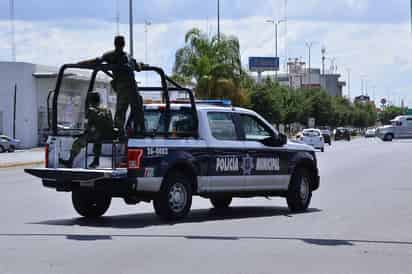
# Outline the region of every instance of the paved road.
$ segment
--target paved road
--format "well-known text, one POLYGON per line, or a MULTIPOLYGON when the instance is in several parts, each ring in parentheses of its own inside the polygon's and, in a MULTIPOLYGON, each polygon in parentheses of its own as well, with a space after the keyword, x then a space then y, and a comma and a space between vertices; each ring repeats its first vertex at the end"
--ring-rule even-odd
POLYGON ((212 211, 207 200, 195 199, 191 216, 186 221, 175 224, 166 224, 159 221, 153 213, 151 205, 126 206, 120 201, 115 201, 106 218, 98 222, 89 223, 77 217, 71 206, 69 195, 43 189, 37 180, 23 174, 20 169, 0 170, 0 273, 211 273, 265 274, 269 273, 412 273, 412 152, 412 141, 385 143, 374 139, 336 143, 324 153, 318 153, 322 182, 320 191, 315 193, 309 213, 295 215, 288 213, 284 199, 263 199, 235 200, 232 210, 222 215, 212 211))

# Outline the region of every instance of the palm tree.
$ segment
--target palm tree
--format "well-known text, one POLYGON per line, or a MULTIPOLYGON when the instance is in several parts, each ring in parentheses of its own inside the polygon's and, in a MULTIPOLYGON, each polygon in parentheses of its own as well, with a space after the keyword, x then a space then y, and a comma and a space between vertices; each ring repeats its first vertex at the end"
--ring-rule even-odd
POLYGON ((234 104, 242 105, 246 102, 246 97, 240 86, 242 71, 239 46, 239 40, 235 37, 222 35, 219 42, 216 36, 210 38, 198 29, 194 28, 187 33, 185 37, 185 46, 176 52, 175 62, 173 71, 175 79, 179 79, 185 84, 195 86, 195 91, 198 98, 228 98, 232 100, 234 104))

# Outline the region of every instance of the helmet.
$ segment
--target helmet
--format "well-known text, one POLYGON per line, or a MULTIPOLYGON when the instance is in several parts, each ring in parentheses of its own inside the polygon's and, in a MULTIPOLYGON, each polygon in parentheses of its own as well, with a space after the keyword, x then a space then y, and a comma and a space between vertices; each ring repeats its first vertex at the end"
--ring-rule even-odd
POLYGON ((90 92, 87 96, 87 100, 89 105, 93 105, 97 106, 99 105, 101 100, 100 98, 100 94, 97 92, 90 92))

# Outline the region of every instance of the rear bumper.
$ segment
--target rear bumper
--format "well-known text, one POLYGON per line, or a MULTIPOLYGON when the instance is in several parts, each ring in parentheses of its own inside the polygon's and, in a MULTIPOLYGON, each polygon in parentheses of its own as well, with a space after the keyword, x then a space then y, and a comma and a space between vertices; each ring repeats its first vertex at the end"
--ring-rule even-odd
POLYGON ((105 170, 69 169, 58 169, 40 168, 38 169, 26 169, 25 172, 41 179, 44 187, 51 188, 61 192, 69 192, 77 188, 90 188, 107 193, 113 196, 118 196, 122 197, 129 194, 138 192, 147 193, 145 192, 156 193, 161 189, 162 178, 148 177, 139 177, 129 176, 127 169, 119 169, 113 170, 109 169, 105 170))

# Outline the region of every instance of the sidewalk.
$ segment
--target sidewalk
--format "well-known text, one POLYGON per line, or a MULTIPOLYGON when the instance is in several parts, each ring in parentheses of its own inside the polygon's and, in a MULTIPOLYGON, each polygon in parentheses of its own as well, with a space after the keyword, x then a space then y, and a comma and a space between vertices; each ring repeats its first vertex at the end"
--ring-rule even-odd
POLYGON ((15 152, 11 153, 0 153, 0 169, 2 168, 6 168, 24 166, 40 164, 44 163, 44 148, 33 148, 35 149, 25 150, 16 150, 15 152))

